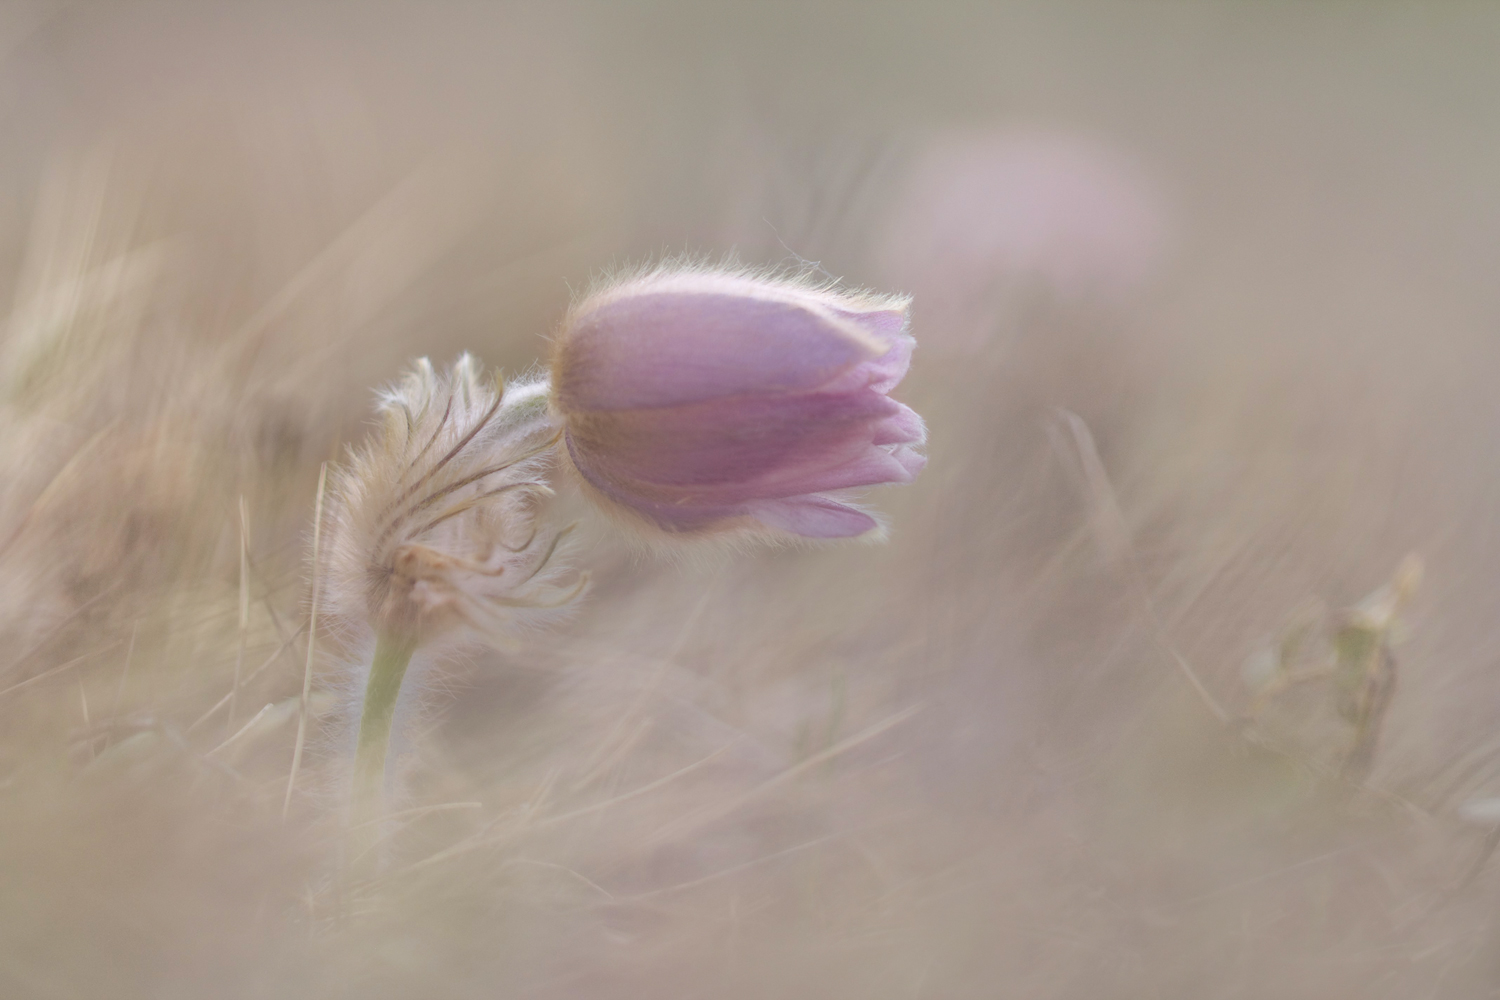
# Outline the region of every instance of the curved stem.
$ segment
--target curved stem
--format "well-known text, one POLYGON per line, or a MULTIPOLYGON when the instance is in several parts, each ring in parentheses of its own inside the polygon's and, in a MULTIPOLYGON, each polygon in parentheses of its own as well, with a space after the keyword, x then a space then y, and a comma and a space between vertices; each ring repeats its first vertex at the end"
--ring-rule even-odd
POLYGON ((392 722, 401 686, 416 644, 412 638, 380 635, 377 640, 366 688, 356 747, 351 824, 351 862, 357 863, 379 842, 385 807, 385 778, 392 722))

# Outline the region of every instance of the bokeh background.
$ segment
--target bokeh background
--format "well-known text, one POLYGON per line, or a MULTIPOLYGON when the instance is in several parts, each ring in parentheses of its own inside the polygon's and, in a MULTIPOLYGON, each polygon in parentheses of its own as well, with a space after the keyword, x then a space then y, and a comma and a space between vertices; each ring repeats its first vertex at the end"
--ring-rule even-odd
POLYGON ((0 994, 16 997, 1277 997, 1479 997, 1500 989, 1500 863, 1488 857, 1500 817, 1500 468, 1500 10, 1484 4, 488 3, 260 5, 9 3, 0 14, 0 486, 0 994), (572 292, 609 269, 681 252, 821 270, 850 284, 913 293, 918 360, 897 394, 930 421, 930 464, 916 485, 871 496, 891 523, 888 544, 662 558, 616 545, 600 530, 576 557, 596 586, 570 627, 430 671, 404 729, 402 810, 381 877, 353 889, 338 877, 337 799, 346 716, 336 636, 316 649, 310 749, 283 822, 307 648, 308 546, 318 468, 365 434, 373 390, 422 353, 444 361, 465 349, 513 373, 538 363, 572 292), (1350 659, 1349 628, 1366 628, 1378 655, 1350 659), (1362 683, 1395 693, 1351 710, 1362 683))

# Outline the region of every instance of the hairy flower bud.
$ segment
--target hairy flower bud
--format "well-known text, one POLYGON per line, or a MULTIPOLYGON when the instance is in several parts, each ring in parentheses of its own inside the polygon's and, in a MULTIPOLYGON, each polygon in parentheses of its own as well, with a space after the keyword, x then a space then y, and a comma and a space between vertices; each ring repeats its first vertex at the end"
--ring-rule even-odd
POLYGON ((557 433, 547 412, 545 381, 502 387, 481 378, 475 359, 466 354, 442 375, 425 358, 379 398, 382 426, 369 443, 353 453, 332 484, 327 555, 329 610, 345 620, 367 623, 379 635, 419 642, 462 626, 489 634, 515 623, 514 610, 555 606, 572 596, 557 585, 550 563, 559 535, 539 536, 536 505, 550 493, 545 474, 557 433))
POLYGON ((907 371, 914 341, 907 331, 908 299, 847 293, 754 275, 666 269, 626 280, 588 296, 570 311, 561 328, 552 362, 554 409, 563 426, 566 455, 597 495, 669 532, 698 532, 757 526, 812 538, 853 537, 878 527, 874 517, 846 503, 844 491, 888 483, 910 483, 926 461, 914 448, 925 441, 925 427, 916 412, 886 396, 907 371))

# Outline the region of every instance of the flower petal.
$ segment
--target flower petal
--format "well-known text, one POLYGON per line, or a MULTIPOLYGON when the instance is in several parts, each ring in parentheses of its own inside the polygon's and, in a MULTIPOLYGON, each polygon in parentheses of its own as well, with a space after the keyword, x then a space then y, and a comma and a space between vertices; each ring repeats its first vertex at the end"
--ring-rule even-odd
POLYGON ((616 504, 634 511, 668 532, 689 532, 707 528, 743 515, 742 509, 735 505, 691 505, 653 497, 639 489, 620 482, 618 477, 606 474, 598 462, 581 453, 570 434, 565 439, 567 450, 575 468, 588 483, 616 504))
POLYGON ((906 446, 900 446, 892 454, 896 461, 902 466, 909 478, 907 482, 914 481, 916 476, 924 469, 927 462, 927 457, 906 446))
MULTIPOLYGON (((808 493, 886 485, 905 485, 915 480, 906 454, 880 447, 867 447, 856 457, 844 463, 811 469, 797 469, 794 473, 762 479, 715 492, 718 497, 739 496, 748 499, 759 497, 776 499, 808 493)), ((909 449, 900 449, 910 455, 917 455, 909 449)), ((926 459, 916 456, 924 464, 926 459)))
POLYGON ((861 535, 877 528, 879 523, 868 514, 825 497, 817 496, 803 496, 789 499, 759 502, 748 506, 750 514, 764 525, 811 538, 840 538, 861 535))
MULTIPOLYGON (((587 479, 617 501, 640 507, 659 505, 677 512, 698 509, 729 510, 759 500, 775 500, 817 492, 911 483, 927 459, 906 446, 893 449, 865 444, 851 448, 841 460, 812 461, 771 471, 755 478, 708 484, 668 484, 634 480, 605 456, 593 455, 574 446, 570 439, 570 451, 587 479)), ((681 520, 674 515, 668 519, 681 520)))
MULTIPOLYGON (((570 420, 568 435, 579 460, 598 466, 600 474, 618 480, 701 490, 774 478, 795 480, 799 476, 843 465, 867 451, 883 422, 898 418, 901 405, 875 392, 812 394, 778 397, 746 396, 676 407, 591 414, 570 420)), ((813 492, 817 487, 793 488, 780 495, 813 492)))
POLYGON ((902 404, 896 404, 899 409, 879 422, 874 429, 873 443, 877 445, 904 444, 924 444, 927 436, 925 424, 920 416, 913 410, 902 404))
POLYGON ((806 301, 684 288, 606 295, 600 302, 586 302, 570 317, 561 336, 553 369, 559 405, 566 412, 610 410, 678 405, 749 393, 805 392, 827 384, 864 362, 881 364, 880 341, 855 325, 806 301))
POLYGON ((856 325, 887 347, 880 356, 861 363, 823 387, 824 391, 842 391, 868 387, 880 393, 888 393, 903 379, 909 368, 916 340, 907 332, 909 324, 909 301, 903 299, 896 305, 862 311, 840 309, 838 314, 856 325))
POLYGON ((892 343, 905 334, 909 320, 909 300, 901 300, 893 305, 862 310, 843 308, 836 309, 837 314, 853 322, 863 330, 886 343, 892 343))

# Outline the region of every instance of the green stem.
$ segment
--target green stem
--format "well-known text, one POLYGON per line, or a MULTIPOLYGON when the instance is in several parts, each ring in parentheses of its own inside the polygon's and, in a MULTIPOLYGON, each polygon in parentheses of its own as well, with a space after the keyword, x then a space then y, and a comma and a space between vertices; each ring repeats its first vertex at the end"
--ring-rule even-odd
POLYGON ((385 778, 392 722, 403 679, 416 645, 414 638, 379 635, 377 640, 364 698, 356 749, 351 820, 352 826, 351 861, 357 863, 376 846, 380 838, 380 823, 385 811, 385 778))

